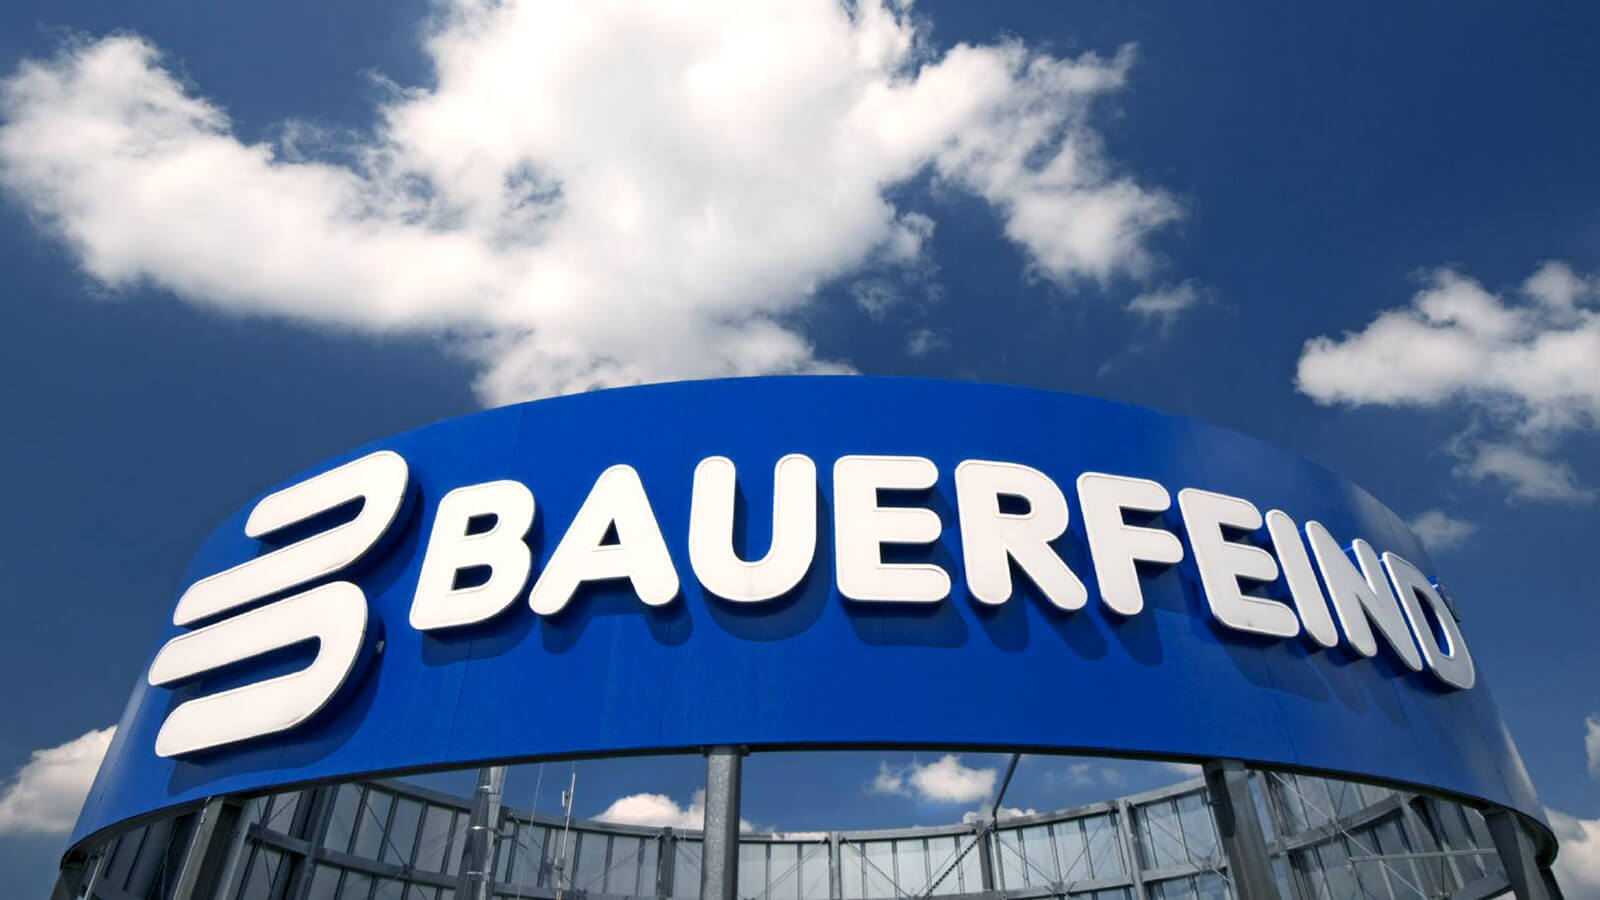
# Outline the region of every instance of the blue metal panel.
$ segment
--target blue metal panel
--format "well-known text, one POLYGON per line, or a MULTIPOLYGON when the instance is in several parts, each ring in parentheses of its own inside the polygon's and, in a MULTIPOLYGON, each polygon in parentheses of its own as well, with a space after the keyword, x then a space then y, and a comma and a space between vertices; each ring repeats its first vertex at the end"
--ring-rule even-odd
MULTIPOLYGON (((331 706, 308 723, 281 735, 183 760, 156 758, 154 737, 169 709, 193 692, 137 687, 75 831, 73 843, 121 820, 206 796, 379 772, 573 753, 683 749, 704 746, 960 745, 1236 758, 1412 783, 1510 806, 1539 819, 1542 812, 1482 678, 1470 691, 1442 691, 1427 674, 1410 673, 1384 647, 1373 661, 1307 639, 1266 640, 1223 629, 1209 617, 1192 562, 1144 574, 1145 612, 1123 620, 1100 605, 1078 509, 1056 549, 1091 588, 1088 608, 1063 614, 1022 579, 1018 596, 998 608, 976 604, 963 588, 952 473, 970 457, 1025 463, 1053 477, 1068 495, 1084 470, 1153 478, 1174 493, 1187 486, 1219 491, 1323 523, 1343 542, 1360 536, 1434 571, 1422 548, 1391 511, 1325 470, 1246 436, 1176 417, 1091 398, 971 383, 849 377, 750 379, 659 385, 554 399, 484 412, 378 441, 285 482, 294 482, 376 449, 393 449, 408 460, 417 497, 378 559, 349 577, 366 591, 373 621, 366 658, 331 706), (441 494, 462 485, 510 477, 528 484, 540 508, 529 540, 536 566, 548 555, 600 472, 616 462, 634 466, 641 476, 682 579, 683 595, 665 608, 645 608, 622 583, 587 590, 558 616, 539 618, 522 601, 488 623, 434 637, 409 627, 408 613, 429 525, 441 494), (844 601, 833 586, 831 464, 842 454, 919 454, 938 464, 941 481, 921 502, 940 513, 946 530, 927 557, 950 570, 956 588, 945 602, 919 609, 844 601), (817 555, 808 577, 792 595, 764 604, 736 605, 702 593, 688 565, 686 536, 692 471, 704 456, 726 455, 738 465, 749 545, 758 556, 769 539, 772 465, 786 453, 804 453, 817 462, 821 497, 817 555)), ((264 551, 242 533, 248 505, 207 539, 185 576, 185 585, 264 551)), ((1182 535, 1175 506, 1163 524, 1182 535)))

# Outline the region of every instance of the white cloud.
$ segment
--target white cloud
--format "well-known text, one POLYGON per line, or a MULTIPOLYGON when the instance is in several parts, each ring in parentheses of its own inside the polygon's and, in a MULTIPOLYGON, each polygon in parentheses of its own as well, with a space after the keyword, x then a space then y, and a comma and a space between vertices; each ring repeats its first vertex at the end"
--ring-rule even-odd
POLYGON ((934 223, 888 200, 888 190, 924 175, 990 201, 1034 273, 1063 286, 1151 276, 1147 236, 1181 214, 1172 199, 1116 171, 1088 120, 1095 100, 1123 88, 1134 51, 1056 59, 1013 40, 936 52, 908 3, 710 0, 666 4, 442 1, 424 33, 434 84, 393 89, 370 135, 341 141, 333 131, 289 122, 276 144, 242 142, 221 105, 188 89, 144 39, 126 35, 70 44, 52 59, 25 62, 0 88, 0 182, 73 250, 87 275, 111 289, 151 283, 203 307, 377 333, 420 332, 445 336, 482 363, 476 390, 487 403, 659 378, 843 369, 821 358, 789 321, 822 284, 879 267, 915 265, 934 223))
MULTIPOLYGON (((655 793, 640 793, 622 797, 613 802, 607 809, 595 817, 595 821, 646 827, 702 830, 704 826, 705 806, 705 793, 703 789, 695 791, 688 807, 681 807, 667 795, 655 793)), ((739 830, 748 832, 754 829, 751 823, 741 817, 739 830)))
POLYGON ((1197 764, 1181 762, 1163 762, 1159 765, 1164 769, 1174 774, 1180 775, 1186 778, 1191 778, 1200 776, 1203 772, 1203 767, 1197 764))
POLYGON ((1559 843, 1559 851, 1552 870, 1566 897, 1570 900, 1600 900, 1600 819, 1581 819, 1546 807, 1545 812, 1559 843))
POLYGON ((30 760, 15 773, 0 795, 0 834, 58 834, 71 830, 115 731, 113 726, 92 731, 56 747, 34 751, 30 760))
POLYGON ((1107 765, 1084 762, 1062 764, 1044 771, 1043 781, 1051 787, 1084 788, 1099 785, 1115 787, 1124 783, 1126 779, 1121 770, 1107 765))
POLYGON ((963 803, 985 798, 993 794, 999 772, 993 768, 970 768, 964 765, 956 755, 948 754, 927 765, 913 764, 907 781, 921 798, 936 802, 963 803))
POLYGON ((1570 466, 1563 462, 1544 458, 1519 447, 1503 443, 1474 443, 1458 441, 1458 451, 1463 458, 1455 472, 1475 480, 1493 480, 1503 482, 1513 497, 1528 500, 1580 503, 1590 502, 1595 496, 1595 490, 1581 484, 1570 466))
POLYGON ((891 769, 886 761, 881 761, 876 775, 870 786, 870 792, 875 793, 906 796, 911 795, 906 783, 906 769, 891 769))
POLYGON ((1448 268, 1432 271, 1408 307, 1382 312, 1362 330, 1336 338, 1320 336, 1305 343, 1298 365, 1296 386, 1319 403, 1431 408, 1457 404, 1469 409, 1481 424, 1455 443, 1462 476, 1503 481, 1516 498, 1586 503, 1595 497, 1566 465, 1547 458, 1552 445, 1563 436, 1600 429, 1600 314, 1592 306, 1600 294, 1595 278, 1580 277, 1562 262, 1545 263, 1515 291, 1495 295, 1474 280, 1448 268))
POLYGON ((1148 321, 1155 323, 1165 332, 1187 311, 1199 304, 1205 299, 1198 282, 1189 280, 1175 285, 1166 285, 1154 290, 1139 294, 1129 301, 1126 308, 1148 321))
MULTIPOLYGON (((1036 815, 1038 811, 1033 808, 1024 808, 1001 806, 996 812, 996 820, 1003 820, 1028 816, 1036 815)), ((988 807, 964 812, 961 821, 968 823, 987 819, 989 815, 988 807)))
POLYGON ((1588 769, 1591 776, 1600 777, 1600 714, 1587 716, 1585 722, 1586 729, 1585 738, 1585 747, 1588 769))
POLYGON ((1437 551, 1451 550, 1463 546, 1472 535, 1476 533, 1478 526, 1473 522, 1453 517, 1440 510, 1434 509, 1425 511, 1407 523, 1410 528, 1430 550, 1437 551))
POLYGON ((881 762, 869 790, 874 793, 910 796, 926 801, 944 803, 965 803, 986 798, 993 793, 998 777, 998 770, 994 768, 971 768, 963 764, 958 755, 948 754, 926 765, 916 761, 902 768, 892 768, 885 762, 881 762))

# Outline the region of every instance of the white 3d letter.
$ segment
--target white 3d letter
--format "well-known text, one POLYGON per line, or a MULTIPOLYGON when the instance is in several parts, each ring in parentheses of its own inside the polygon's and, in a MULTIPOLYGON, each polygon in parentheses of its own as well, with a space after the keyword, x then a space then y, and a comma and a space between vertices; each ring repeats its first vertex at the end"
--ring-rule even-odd
POLYGON ((1305 530, 1348 644, 1362 656, 1373 657, 1378 649, 1369 622, 1376 623, 1389 644, 1412 671, 1421 671, 1422 663, 1398 603, 1382 570, 1376 553, 1366 541, 1357 538, 1351 545, 1360 568, 1349 559, 1324 526, 1313 520, 1306 523, 1305 530))
POLYGON ((937 540, 943 527, 936 512, 923 508, 879 506, 879 490, 927 490, 937 482, 936 464, 925 458, 900 456, 843 456, 834 463, 834 478, 836 578, 841 594, 856 601, 932 603, 947 597, 952 583, 947 572, 935 564, 894 564, 882 562, 881 547, 884 543, 927 544, 937 540))
POLYGON ((535 499, 525 485, 517 481, 503 480, 456 488, 440 498, 419 576, 409 619, 412 627, 425 631, 484 622, 507 608, 526 584, 531 564, 531 553, 524 539, 535 517, 535 499), (488 580, 471 587, 455 588, 455 581, 459 571, 481 567, 490 569, 488 580), (492 516, 495 524, 483 533, 468 534, 468 526, 474 518, 492 516))
POLYGON ((974 597, 984 604, 1004 604, 1014 592, 1009 561, 1014 560, 1056 607, 1065 610, 1079 610, 1086 604, 1086 587, 1048 544, 1064 534, 1070 518, 1067 503, 1058 485, 1040 471, 1013 463, 965 460, 955 470, 958 512, 967 584, 974 597), (1001 496, 1021 497, 1029 507, 1027 513, 1013 514, 1000 511, 1001 496))
POLYGON ((188 625, 268 595, 335 573, 360 559, 390 527, 403 502, 408 472, 404 459, 392 451, 378 451, 265 497, 253 508, 244 528, 246 536, 259 538, 359 499, 363 503, 355 519, 196 582, 181 596, 174 613, 174 625, 188 625))
POLYGON ((1295 523, 1288 515, 1278 509, 1267 511, 1265 521, 1294 604, 1304 630, 1320 647, 1331 648, 1338 643, 1338 635, 1324 596, 1295 523))
POLYGON ((807 456, 792 454, 779 458, 774 471, 774 499, 770 551, 761 559, 748 562, 739 558, 732 547, 736 474, 733 462, 719 455, 702 460, 695 470, 689 528, 689 552, 692 569, 700 583, 713 594, 735 602, 759 602, 782 596, 797 587, 811 566, 816 550, 816 466, 807 456))
POLYGON ((1164 487, 1151 480, 1088 472, 1080 475, 1077 481, 1079 500, 1101 596, 1108 607, 1121 615, 1130 616, 1142 611, 1144 603, 1135 561, 1174 565, 1183 559, 1183 546, 1175 535, 1165 530, 1127 525, 1123 515, 1125 508, 1156 514, 1170 508, 1170 496, 1164 487))
MULTIPOLYGON (((172 711, 157 735, 156 753, 166 758, 282 731, 301 723, 325 706, 353 669, 367 627, 366 598, 355 584, 335 581, 174 637, 158 653, 146 677, 152 686, 167 686, 307 640, 317 640, 316 658, 303 670, 185 701, 172 711)), ((409 472, 403 458, 390 451, 378 451, 268 496, 255 505, 244 531, 256 539, 357 500, 363 504, 354 519, 197 582, 184 593, 174 613, 174 624, 188 625, 342 570, 368 553, 395 520, 403 501, 409 472)))
POLYGON ((529 603, 535 614, 552 615, 564 609, 580 586, 589 581, 627 578, 641 601, 654 607, 670 603, 679 593, 679 580, 638 473, 628 465, 615 465, 602 472, 529 594, 529 603), (603 544, 607 532, 614 525, 618 539, 617 544, 603 544))
POLYGON ((1398 555, 1386 551, 1381 558, 1427 664, 1437 678, 1445 684, 1458 689, 1469 689, 1475 684, 1475 666, 1462 634, 1450 609, 1436 589, 1416 567, 1398 555), (1420 597, 1428 605, 1434 620, 1438 622, 1448 648, 1441 648, 1426 614, 1416 601, 1420 597))
POLYGON ((353 667, 367 627, 367 605, 360 588, 348 582, 333 582, 218 622, 172 639, 159 651, 147 674, 151 686, 166 686, 221 667, 310 639, 319 641, 315 658, 305 669, 184 702, 170 713, 155 739, 156 755, 170 757, 286 730, 300 724, 321 709, 343 683, 353 667))
POLYGON ((1227 540, 1222 530, 1224 526, 1245 531, 1256 531, 1263 523, 1262 515, 1254 505, 1241 498, 1190 488, 1179 491, 1178 501, 1208 604, 1215 618, 1224 625, 1237 630, 1276 637, 1292 637, 1299 633, 1299 622, 1293 610, 1278 601, 1244 594, 1240 585, 1241 578, 1259 582, 1274 582, 1280 573, 1273 555, 1253 545, 1227 540))

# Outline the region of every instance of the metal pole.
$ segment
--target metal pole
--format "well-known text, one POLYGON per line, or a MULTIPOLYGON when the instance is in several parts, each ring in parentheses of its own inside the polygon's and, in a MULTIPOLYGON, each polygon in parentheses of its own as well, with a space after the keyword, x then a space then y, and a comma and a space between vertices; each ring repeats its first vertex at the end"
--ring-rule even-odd
POLYGON ((837 831, 829 834, 829 892, 828 897, 832 900, 839 900, 843 897, 842 880, 842 845, 840 837, 837 831))
POLYGON ((673 828, 669 826, 663 829, 658 848, 657 867, 657 875, 654 895, 660 900, 666 900, 673 895, 673 883, 675 871, 676 849, 676 836, 673 828))
POLYGON ((1122 835, 1125 855, 1132 883, 1132 892, 1135 900, 1145 900, 1148 894, 1143 877, 1143 867, 1139 856, 1135 817, 1130 803, 1125 799, 1118 799, 1116 803, 1116 814, 1122 835))
POLYGON ((1520 900, 1551 900, 1552 896, 1548 890, 1529 835, 1516 814, 1507 809, 1501 808, 1486 811, 1484 815, 1492 840, 1499 854, 1512 890, 1520 900))
POLYGON ((492 890, 492 865, 506 769, 503 765, 479 768, 457 886, 456 897, 460 900, 489 900, 492 890))
POLYGON ((1016 770, 1020 759, 1021 753, 1012 753, 1005 775, 991 805, 990 819, 998 821, 999 812, 1003 799, 1016 770))
POLYGON ((199 900, 216 896, 219 892, 219 879, 225 863, 233 824, 238 819, 239 807, 235 804, 229 804, 225 797, 209 799, 199 813, 186 850, 172 895, 172 900, 199 900))
POLYGON ((978 842, 977 849, 979 854, 981 889, 984 894, 993 894, 997 889, 993 858, 992 845, 989 835, 994 819, 976 823, 975 828, 978 842))
POLYGON ((705 810, 701 889, 701 900, 736 900, 740 809, 740 786, 742 749, 730 746, 717 746, 706 750, 707 763, 705 791, 705 810))
POLYGON ((1216 824, 1229 861, 1229 877, 1232 883, 1234 897, 1240 900, 1280 900, 1264 835, 1249 792, 1248 771, 1241 762, 1233 760, 1211 760, 1204 764, 1204 774, 1216 824))

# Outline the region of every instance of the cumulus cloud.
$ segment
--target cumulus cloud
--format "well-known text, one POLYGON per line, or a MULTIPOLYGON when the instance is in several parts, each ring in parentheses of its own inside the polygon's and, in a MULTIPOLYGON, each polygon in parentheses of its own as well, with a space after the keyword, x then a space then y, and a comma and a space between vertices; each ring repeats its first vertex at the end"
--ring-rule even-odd
POLYGON ((1595 278, 1577 275, 1565 262, 1547 262, 1515 290, 1494 294, 1475 280, 1448 268, 1432 271, 1408 307, 1384 311, 1363 329, 1337 338, 1321 336, 1306 342, 1298 363, 1296 386, 1319 403, 1424 408, 1458 405, 1471 411, 1476 424, 1450 447, 1460 459, 1459 475, 1503 483, 1515 498, 1583 503, 1596 497, 1566 464, 1549 458, 1552 446, 1562 437, 1600 429, 1600 312, 1595 309, 1600 287, 1595 278))
POLYGON ((1566 897, 1576 900, 1600 900, 1600 819, 1582 819, 1546 807, 1545 812, 1559 843, 1559 851, 1552 870, 1566 897))
MULTIPOLYGON (((705 793, 703 789, 696 791, 687 807, 681 807, 667 795, 656 793, 641 793, 624 796, 616 800, 604 811, 595 817, 595 821, 646 827, 702 830, 704 826, 705 808, 705 793)), ((748 832, 754 829, 751 823, 741 817, 739 830, 748 832)))
POLYGON ((115 731, 115 726, 92 731, 58 746, 33 752, 30 760, 15 773, 0 795, 0 834, 60 834, 71 830, 115 731))
POLYGON ((1440 510, 1435 509, 1425 511, 1408 522, 1410 528, 1430 550, 1441 551, 1459 548, 1477 531, 1477 524, 1451 516, 1440 510))
MULTIPOLYGON (((247 143, 221 106, 185 84, 152 43, 131 34, 73 42, 52 58, 25 62, 0 87, 0 183, 71 249, 90 278, 112 289, 153 284, 202 307, 367 332, 440 334, 482 363, 476 389, 486 403, 666 378, 845 369, 819 357, 793 322, 822 284, 923 258, 933 220, 890 199, 892 188, 925 177, 989 201, 1033 274, 1065 287, 1154 277, 1148 236, 1180 215, 1177 203, 1116 169, 1089 119, 1096 100, 1123 89, 1135 51, 1056 58, 1013 40, 935 50, 909 3, 709 0, 659 5, 441 0, 423 33, 433 83, 393 88, 370 133, 342 140, 332 131, 289 122, 275 143, 247 143)), ((865 290, 869 312, 894 298, 865 290)))
POLYGON ((986 798, 993 793, 998 777, 998 770, 994 768, 972 768, 963 764, 958 755, 948 754, 931 763, 914 762, 904 767, 892 768, 885 762, 880 762, 879 769, 870 787, 870 792, 915 797, 920 800, 942 803, 965 803, 986 798))

